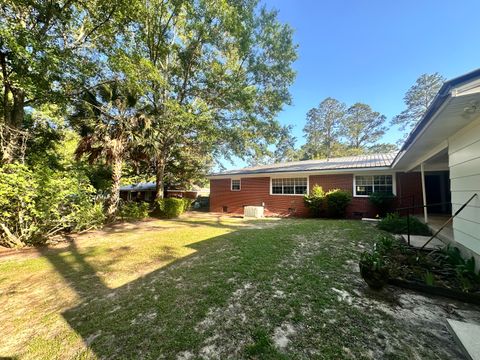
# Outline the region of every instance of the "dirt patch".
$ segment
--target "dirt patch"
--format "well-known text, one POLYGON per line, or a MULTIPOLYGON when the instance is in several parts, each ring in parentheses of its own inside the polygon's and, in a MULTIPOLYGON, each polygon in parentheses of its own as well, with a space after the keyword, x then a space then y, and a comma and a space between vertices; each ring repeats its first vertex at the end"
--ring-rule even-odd
POLYGON ((286 323, 279 327, 275 328, 274 334, 273 337, 273 341, 275 345, 278 349, 283 350, 287 347, 289 342, 290 342, 290 337, 296 334, 297 331, 294 328, 291 324, 287 323, 286 323))

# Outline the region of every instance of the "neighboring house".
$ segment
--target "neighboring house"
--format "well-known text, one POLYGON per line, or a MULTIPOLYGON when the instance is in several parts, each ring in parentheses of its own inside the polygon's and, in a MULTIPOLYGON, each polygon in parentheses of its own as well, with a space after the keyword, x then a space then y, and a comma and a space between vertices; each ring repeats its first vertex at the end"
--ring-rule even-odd
POLYGON ((446 82, 440 90, 425 115, 411 133, 398 154, 379 154, 321 160, 311 160, 244 168, 210 175, 210 211, 243 214, 243 206, 263 206, 266 215, 283 215, 308 216, 303 200, 303 195, 311 190, 315 184, 321 185, 324 190, 338 188, 350 191, 354 197, 346 212, 349 217, 375 216, 375 209, 369 204, 368 195, 375 191, 391 191, 397 195, 397 206, 440 204, 421 211, 425 222, 430 223, 446 218, 461 207, 473 194, 479 194, 453 221, 449 237, 477 256, 480 252, 480 69, 446 82), (440 219, 437 214, 444 214, 440 219))
MULTIPOLYGON (((120 189, 120 195, 121 199, 128 201, 138 201, 153 202, 155 198, 156 185, 155 182, 149 182, 147 183, 141 183, 130 185, 122 186, 120 189)), ((165 197, 174 197, 195 199, 200 196, 205 197, 209 197, 209 189, 201 188, 195 186, 188 190, 182 189, 165 189, 165 197)))

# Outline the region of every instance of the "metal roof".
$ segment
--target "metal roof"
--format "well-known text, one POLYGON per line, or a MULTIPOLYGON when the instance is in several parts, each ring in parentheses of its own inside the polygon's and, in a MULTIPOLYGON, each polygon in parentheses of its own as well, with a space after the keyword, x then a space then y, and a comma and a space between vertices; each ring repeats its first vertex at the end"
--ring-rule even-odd
POLYGON ((397 153, 361 155, 357 156, 341 157, 318 160, 309 160, 281 163, 269 165, 256 166, 233 170, 230 170, 210 175, 213 176, 224 176, 270 173, 289 172, 318 171, 348 169, 370 168, 389 167, 392 163, 397 153))
POLYGON ((138 191, 155 190, 156 188, 156 183, 154 182, 148 182, 146 183, 141 183, 129 185, 122 186, 120 187, 120 191, 138 191))

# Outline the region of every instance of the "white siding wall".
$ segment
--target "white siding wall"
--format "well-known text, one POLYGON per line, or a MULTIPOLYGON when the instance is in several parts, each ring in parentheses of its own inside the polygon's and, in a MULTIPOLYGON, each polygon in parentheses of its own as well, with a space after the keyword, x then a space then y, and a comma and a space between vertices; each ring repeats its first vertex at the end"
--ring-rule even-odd
POLYGON ((458 132, 449 139, 449 163, 451 184, 452 202, 453 213, 475 193, 479 194, 453 221, 454 236, 456 241, 463 245, 480 256, 480 121, 478 120, 458 132))

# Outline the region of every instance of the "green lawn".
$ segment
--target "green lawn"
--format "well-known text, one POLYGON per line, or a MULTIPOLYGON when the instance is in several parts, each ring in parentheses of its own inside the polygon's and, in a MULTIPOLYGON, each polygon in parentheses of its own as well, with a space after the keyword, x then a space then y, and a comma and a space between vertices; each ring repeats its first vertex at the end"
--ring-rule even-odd
MULTIPOLYGON (((340 358, 451 359, 460 356, 443 323, 446 316, 452 316, 444 302, 391 288, 380 294, 369 291, 360 278, 356 264, 360 253, 383 234, 369 225, 356 221, 312 220, 264 220, 247 222, 241 219, 220 219, 205 215, 172 221, 158 220, 124 225, 79 236, 69 245, 0 261, 0 356, 37 359, 143 358, 148 359, 247 358, 270 359, 315 358, 336 359, 340 358)), ((479 314, 470 307, 457 304, 456 315, 479 314)))

